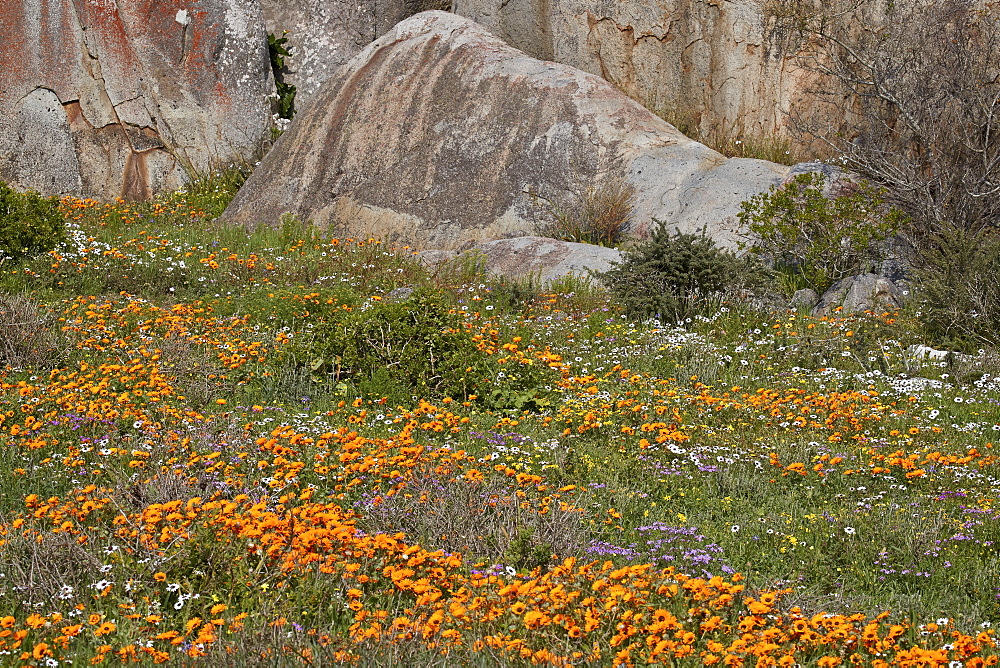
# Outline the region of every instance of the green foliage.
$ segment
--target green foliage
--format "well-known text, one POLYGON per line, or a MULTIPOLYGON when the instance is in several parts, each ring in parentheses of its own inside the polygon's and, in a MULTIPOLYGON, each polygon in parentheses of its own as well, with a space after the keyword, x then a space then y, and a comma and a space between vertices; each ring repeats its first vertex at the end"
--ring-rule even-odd
POLYGON ((629 315, 644 317, 654 316, 665 322, 678 322, 690 317, 702 309, 712 297, 737 287, 754 273, 752 268, 732 253, 718 248, 712 240, 704 234, 671 233, 661 222, 650 240, 625 253, 624 262, 600 276, 614 298, 620 302, 629 315))
POLYGON ((465 376, 466 358, 474 356, 475 347, 471 339, 463 334, 459 319, 452 314, 440 297, 426 292, 419 292, 403 303, 372 302, 369 306, 340 311, 315 327, 310 336, 300 335, 301 342, 290 349, 299 365, 306 365, 316 381, 323 382, 326 377, 334 384, 352 383, 364 394, 386 393, 390 396, 409 396, 414 394, 425 397, 458 396, 463 398, 472 393, 470 380, 465 376))
POLYGON ((567 241, 614 247, 619 244, 632 224, 637 191, 623 176, 605 179, 600 185, 588 189, 566 207, 548 201, 549 220, 539 228, 540 235, 567 241))
POLYGON ((534 529, 527 527, 521 527, 503 554, 502 562, 510 565, 519 571, 530 571, 535 568, 547 566, 552 560, 553 548, 551 544, 539 542, 534 529))
POLYGON ((272 67, 277 70, 283 69, 285 65, 284 61, 284 57, 291 55, 285 46, 288 40, 284 35, 288 32, 284 32, 281 37, 277 37, 272 33, 268 33, 268 39, 269 55, 272 67))
POLYGON ((350 310, 338 310, 308 332, 300 332, 288 351, 286 360, 309 371, 315 383, 332 383, 336 392, 407 400, 414 396, 427 399, 451 398, 466 399, 474 395, 495 408, 536 409, 547 404, 543 384, 552 381, 550 370, 542 364, 509 362, 503 364, 478 348, 463 324, 463 320, 447 303, 440 292, 421 288, 404 301, 375 301, 350 310))
POLYGON ((64 220, 60 212, 58 199, 54 197, 44 197, 34 192, 20 193, 0 181, 0 263, 12 261, 17 262, 25 258, 51 250, 65 238, 65 229, 64 220))
POLYGON ((904 221, 902 214, 883 205, 884 192, 867 184, 850 184, 830 198, 824 194, 825 177, 821 173, 811 172, 796 176, 790 183, 752 198, 742 204, 739 220, 752 233, 753 241, 750 250, 772 264, 785 278, 786 290, 809 287, 821 293, 833 283, 846 276, 876 270, 883 257, 884 242, 898 231, 904 221))
POLYGON ((276 80, 275 84, 278 97, 277 108, 278 117, 285 119, 291 119, 296 112, 295 106, 296 86, 280 81, 276 80))
POLYGON ((268 34, 268 47, 272 70, 274 74, 277 96, 277 112, 279 117, 285 119, 292 119, 296 111, 295 106, 296 86, 283 82, 282 71, 285 67, 284 58, 292 55, 286 46, 288 39, 285 32, 279 38, 272 33, 268 34))
POLYGON ((994 230, 971 231, 955 228, 941 233, 933 241, 927 240, 917 256, 916 293, 921 322, 925 331, 933 341, 956 347, 976 349, 985 344, 994 346, 1000 344, 1000 284, 996 281, 1000 271, 1000 233, 994 230))
POLYGON ((555 395, 552 390, 555 376, 547 367, 534 362, 530 362, 509 364, 501 369, 492 368, 494 375, 489 378, 488 387, 481 398, 484 405, 493 409, 538 412, 552 407, 555 395))

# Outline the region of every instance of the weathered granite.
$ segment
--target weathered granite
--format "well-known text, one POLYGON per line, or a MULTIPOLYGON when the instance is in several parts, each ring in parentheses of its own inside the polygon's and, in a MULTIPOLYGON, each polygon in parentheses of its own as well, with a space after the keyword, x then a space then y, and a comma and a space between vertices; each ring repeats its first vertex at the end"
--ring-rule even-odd
POLYGON ((888 279, 876 274, 869 273, 844 278, 833 284, 822 296, 813 311, 813 315, 824 316, 833 314, 840 307, 844 315, 879 309, 896 309, 903 305, 905 298, 904 291, 888 279))
POLYGON ((41 192, 143 198, 156 191, 179 186, 185 180, 185 168, 201 169, 253 153, 269 129, 269 96, 273 90, 262 15, 257 0, 202 0, 194 5, 177 0, 15 0, 0 7, 0 21, 5 41, 0 58, 0 179, 41 192))
POLYGON ((833 121, 842 110, 822 105, 806 92, 816 81, 798 57, 807 43, 802 36, 766 11, 767 2, 760 0, 454 0, 454 11, 478 22, 516 48, 538 58, 568 64, 603 77, 650 109, 658 110, 708 137, 713 134, 766 136, 786 134, 792 109, 810 115, 824 114, 833 121))

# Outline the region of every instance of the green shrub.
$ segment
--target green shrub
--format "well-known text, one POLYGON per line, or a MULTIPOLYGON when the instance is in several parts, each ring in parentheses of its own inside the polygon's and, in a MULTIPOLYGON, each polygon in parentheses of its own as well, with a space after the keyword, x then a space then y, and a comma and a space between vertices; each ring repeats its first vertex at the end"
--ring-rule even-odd
POLYGON ((317 380, 327 377, 334 383, 351 383, 364 394, 385 394, 389 396, 408 396, 415 394, 422 397, 463 396, 473 393, 471 375, 467 376, 468 359, 475 356, 476 348, 470 337, 464 334, 460 320, 452 313, 439 296, 421 290, 403 303, 371 302, 369 306, 341 312, 312 329, 311 341, 300 335, 300 343, 291 347, 300 364, 306 364, 317 380))
POLYGON ((791 182, 743 202, 738 218, 753 238, 750 250, 773 265, 785 281, 786 290, 790 292, 803 287, 812 288, 820 294, 834 282, 847 276, 876 270, 884 257, 884 242, 898 231, 904 219, 901 213, 883 205, 883 191, 864 183, 843 185, 840 192, 828 198, 824 193, 825 177, 818 171, 797 175, 791 182))
POLYGON ((54 197, 44 197, 34 192, 20 193, 0 181, 0 263, 7 261, 19 261, 29 256, 52 250, 65 238, 65 221, 60 211, 58 199, 54 197))
POLYGON ((272 33, 268 34, 269 55, 275 80, 277 99, 277 114, 279 118, 291 120, 296 112, 295 106, 296 86, 285 82, 283 76, 285 68, 284 58, 291 55, 286 46, 288 39, 285 32, 279 38, 272 33))
POLYGON ((475 395, 489 406, 502 409, 538 409, 547 404, 548 387, 553 383, 555 373, 540 363, 523 364, 513 361, 502 364, 494 357, 479 349, 466 330, 461 317, 448 306, 440 292, 420 288, 403 302, 376 301, 369 306, 340 311, 308 332, 298 333, 288 351, 288 361, 309 371, 315 382, 330 382, 339 392, 406 400, 413 396, 429 399, 448 397, 462 399, 475 395))
POLYGON ((975 349, 985 345, 1000 345, 1000 284, 996 281, 1000 272, 1000 233, 995 230, 971 231, 954 228, 925 241, 916 258, 915 285, 916 301, 924 331, 933 341, 950 346, 975 349))
POLYGON ((655 317, 665 322, 679 322, 701 311, 713 297, 743 285, 754 273, 751 265, 731 252, 721 249, 705 234, 670 233, 659 220, 659 226, 650 240, 625 253, 625 261, 600 276, 614 299, 618 300, 630 315, 642 317, 655 317))

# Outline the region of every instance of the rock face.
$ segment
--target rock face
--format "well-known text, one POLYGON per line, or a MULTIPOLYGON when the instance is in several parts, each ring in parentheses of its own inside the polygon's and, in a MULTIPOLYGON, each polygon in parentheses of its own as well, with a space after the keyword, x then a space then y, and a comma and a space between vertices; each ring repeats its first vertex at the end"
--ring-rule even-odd
POLYGON ((280 36, 287 31, 287 47, 291 55, 285 59, 287 72, 284 77, 285 82, 295 85, 300 106, 313 95, 323 82, 366 46, 406 17, 425 10, 446 8, 447 3, 440 0, 261 0, 267 32, 280 36))
POLYGON ((685 232, 704 227, 723 243, 733 243, 733 222, 741 201, 782 181, 789 168, 757 160, 728 159, 685 136, 598 77, 567 66, 535 60, 510 47, 470 20, 442 12, 425 12, 405 20, 355 57, 322 87, 272 149, 224 214, 225 219, 247 225, 274 224, 286 212, 349 235, 373 235, 423 248, 461 248, 490 239, 532 235, 546 214, 546 201, 563 202, 613 174, 623 174, 638 188, 636 237, 647 236, 653 216, 685 232))
POLYGON ((781 135, 788 123, 788 114, 793 108, 802 113, 830 114, 831 109, 819 109, 805 94, 812 77, 797 63, 796 56, 803 45, 799 36, 765 13, 766 2, 760 0, 454 0, 454 11, 478 22, 510 44, 537 58, 565 63, 603 77, 649 108, 661 111, 703 133, 781 135))
POLYGON ((201 0, 194 4, 177 0, 13 0, 0 6, 0 24, 5 39, 0 59, 0 177, 22 188, 33 188, 46 193, 70 193, 112 198, 120 195, 139 199, 161 189, 178 187, 184 181, 186 167, 201 170, 255 150, 270 125, 268 95, 273 91, 262 14, 256 0, 201 0))

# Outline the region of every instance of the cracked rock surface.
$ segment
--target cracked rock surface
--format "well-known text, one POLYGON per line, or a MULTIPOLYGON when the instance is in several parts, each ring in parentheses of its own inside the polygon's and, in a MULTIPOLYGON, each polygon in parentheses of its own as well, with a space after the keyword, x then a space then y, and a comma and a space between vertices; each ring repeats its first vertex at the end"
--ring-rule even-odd
POLYGON ((796 59, 803 46, 802 37, 767 15, 765 0, 454 0, 454 12, 476 21, 512 45, 539 59, 558 61, 601 76, 649 109, 665 111, 672 119, 702 133, 745 134, 755 136, 780 135, 788 127, 790 111, 834 121, 844 112, 806 93, 816 82, 796 59))
POLYGON ((268 131, 271 111, 267 97, 273 90, 262 11, 256 0, 16 0, 0 5, 0 19, 5 41, 0 60, 0 179, 48 194, 75 194, 110 199, 118 196, 140 199, 160 190, 180 187, 187 169, 202 171, 237 157, 251 157, 268 131))

